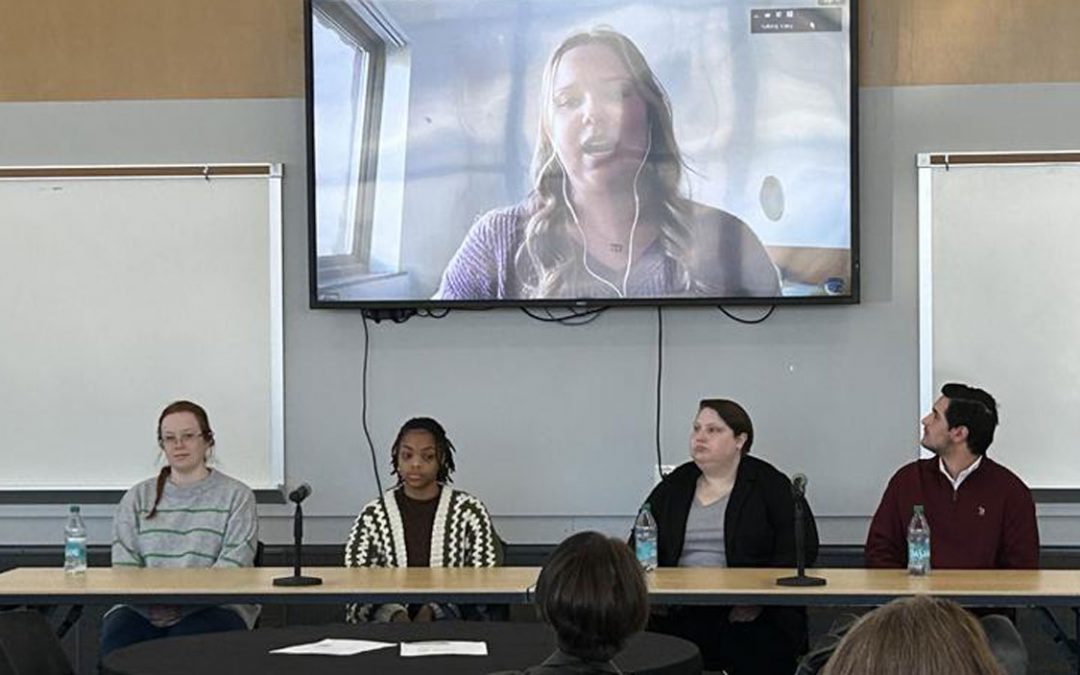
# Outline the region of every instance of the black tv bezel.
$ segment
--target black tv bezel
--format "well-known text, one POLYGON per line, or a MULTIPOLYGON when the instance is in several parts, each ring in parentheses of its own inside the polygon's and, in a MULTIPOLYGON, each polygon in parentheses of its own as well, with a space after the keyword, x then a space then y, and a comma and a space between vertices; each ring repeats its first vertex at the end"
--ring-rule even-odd
POLYGON ((541 299, 465 300, 322 300, 318 295, 318 279, 314 126, 312 0, 303 1, 305 83, 306 178, 307 190, 309 309, 403 311, 544 308, 591 309, 625 307, 683 307, 818 305, 826 306, 859 304, 861 300, 860 225, 859 205, 858 48, 859 43, 858 0, 841 0, 838 4, 846 4, 849 8, 850 99, 849 118, 850 140, 849 148, 850 184, 850 236, 851 266, 850 293, 834 295, 755 297, 700 297, 541 299))

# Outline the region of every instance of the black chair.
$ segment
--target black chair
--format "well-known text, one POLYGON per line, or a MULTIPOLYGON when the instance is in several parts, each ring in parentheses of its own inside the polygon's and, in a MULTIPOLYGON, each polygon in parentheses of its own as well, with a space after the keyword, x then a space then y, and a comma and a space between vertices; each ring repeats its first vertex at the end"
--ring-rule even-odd
POLYGON ((52 628, 40 613, 32 611, 11 611, 0 613, 0 675, 73 675, 73 670, 52 628))

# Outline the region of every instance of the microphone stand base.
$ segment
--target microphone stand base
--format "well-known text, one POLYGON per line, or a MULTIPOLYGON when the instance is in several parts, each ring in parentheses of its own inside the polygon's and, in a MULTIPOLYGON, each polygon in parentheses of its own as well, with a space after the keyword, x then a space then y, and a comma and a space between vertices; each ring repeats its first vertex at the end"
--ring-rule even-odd
POLYGON ((784 577, 776 580, 776 584, 780 586, 791 587, 813 587, 826 585, 826 579, 801 575, 799 576, 784 577))
POLYGON ((298 586, 306 586, 321 585, 323 582, 321 578, 295 575, 287 577, 281 577, 273 579, 273 586, 280 586, 291 587, 298 586))

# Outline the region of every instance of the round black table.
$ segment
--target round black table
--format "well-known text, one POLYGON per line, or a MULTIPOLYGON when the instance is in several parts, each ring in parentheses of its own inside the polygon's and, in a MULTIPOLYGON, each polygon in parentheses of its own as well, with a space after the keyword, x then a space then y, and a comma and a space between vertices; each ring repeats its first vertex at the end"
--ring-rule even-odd
MULTIPOLYGON (((104 672, 113 675, 231 675, 250 672, 265 675, 388 673, 482 674, 501 670, 522 669, 541 663, 554 651, 555 640, 551 629, 542 623, 439 622, 432 624, 383 624, 306 626, 231 632, 163 639, 140 643, 115 651, 104 660, 104 672), (393 642, 433 640, 484 640, 489 648, 487 657, 463 656, 401 657, 397 646, 351 656, 269 654, 272 649, 318 641, 325 638, 350 638, 393 642)), ((697 647, 691 643, 674 637, 647 632, 639 634, 614 661, 625 674, 674 675, 702 673, 702 662, 697 647)))

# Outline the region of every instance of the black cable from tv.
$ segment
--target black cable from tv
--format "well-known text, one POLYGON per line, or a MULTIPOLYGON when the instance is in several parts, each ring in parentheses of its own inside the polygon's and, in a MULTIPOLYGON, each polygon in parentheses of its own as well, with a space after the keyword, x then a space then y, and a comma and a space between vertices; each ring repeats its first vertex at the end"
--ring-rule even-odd
POLYGON ((765 321, 772 315, 776 308, 776 305, 771 305, 763 315, 754 319, 745 319, 734 314, 724 306, 718 304, 717 308, 726 316, 732 320, 742 324, 749 325, 759 324, 765 321))
POLYGON ((566 308, 567 314, 561 316, 557 316, 552 312, 551 308, 543 308, 546 316, 535 313, 527 307, 519 307, 521 311, 532 319, 546 323, 556 323, 568 326, 578 326, 585 325, 594 321, 602 314, 608 310, 608 307, 597 307, 583 310, 574 308, 566 308))
POLYGON ((367 411, 368 407, 368 372, 370 349, 370 339, 367 309, 361 312, 364 334, 364 347, 362 373, 362 408, 361 415, 363 431, 369 448, 373 472, 376 482, 379 498, 383 499, 383 490, 378 468, 375 449, 368 425, 367 411))
POLYGON ((657 306, 657 360, 656 383, 656 405, 655 428, 655 440, 658 474, 662 480, 664 476, 661 448, 661 407, 663 360, 663 319, 662 306, 657 306))

